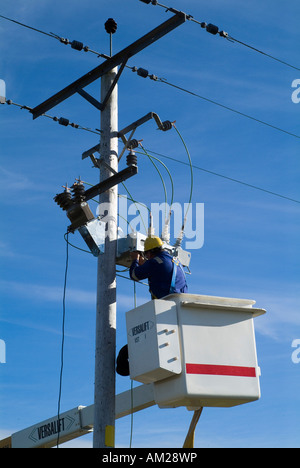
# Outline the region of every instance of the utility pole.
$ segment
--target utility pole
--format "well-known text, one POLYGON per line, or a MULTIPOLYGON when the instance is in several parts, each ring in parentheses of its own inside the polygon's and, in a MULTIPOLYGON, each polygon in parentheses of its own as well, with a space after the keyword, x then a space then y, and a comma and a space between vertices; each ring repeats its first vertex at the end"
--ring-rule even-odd
MULTIPOLYGON (((115 409, 115 377, 116 323, 116 264, 117 224, 118 184, 101 194, 98 201, 108 209, 105 242, 105 251, 98 258, 97 289, 96 326, 95 371, 94 418, 94 429, 93 444, 94 448, 114 447, 115 409)), ((101 113, 100 174, 100 182, 113 175, 112 171, 118 172, 118 90, 115 86, 106 106, 101 113)), ((103 102, 117 74, 117 67, 101 77, 101 98, 103 102)))
MULTIPOLYGON (((183 12, 172 9, 174 16, 158 26, 116 54, 109 57, 101 64, 31 110, 33 120, 77 93, 101 112, 101 124, 100 159, 97 164, 100 169, 100 183, 85 192, 86 201, 99 194, 100 207, 104 207, 108 213, 104 213, 106 225, 105 248, 98 258, 97 285, 96 325, 95 374, 94 407, 94 433, 93 444, 94 448, 114 447, 115 407, 115 365, 116 343, 116 266, 118 211, 118 184, 137 173, 137 165, 132 165, 118 172, 118 137, 140 125, 156 114, 151 113, 127 127, 123 132, 118 132, 118 96, 117 83, 129 59, 167 34, 185 22, 187 18, 183 12), (101 103, 83 89, 101 77, 101 103)), ((78 203, 74 204, 65 193, 56 195, 55 200, 67 214, 72 223, 70 227, 72 232, 90 220, 88 211, 78 203)), ((111 34, 115 33, 116 24, 110 18, 105 25, 107 32, 111 34)), ((140 0, 149 4, 151 0, 140 0)), ((94 147, 86 153, 90 154, 94 147)))

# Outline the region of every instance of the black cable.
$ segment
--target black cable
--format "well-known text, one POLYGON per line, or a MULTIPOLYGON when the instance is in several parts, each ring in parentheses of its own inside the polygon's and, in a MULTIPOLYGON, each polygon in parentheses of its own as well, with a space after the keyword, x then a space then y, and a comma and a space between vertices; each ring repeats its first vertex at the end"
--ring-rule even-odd
MULTIPOLYGON (((281 198, 297 203, 300 203, 300 201, 259 187, 218 173, 209 170, 193 165, 193 168, 206 172, 211 174, 240 184, 258 190, 262 191, 281 198)), ((242 115, 270 127, 278 130, 284 133, 288 134, 297 138, 300 138, 300 136, 289 132, 257 119, 230 108, 221 104, 198 95, 190 91, 184 89, 161 79, 157 80, 183 91, 185 91, 191 94, 215 104, 226 109, 242 115)), ((154 152, 150 150, 146 150, 149 152, 185 165, 189 165, 184 162, 171 157, 154 152)), ((15 105, 23 109, 30 110, 31 108, 7 101, 6 103, 15 105)), ((77 128, 99 134, 100 132, 96 132, 86 128, 80 126, 77 128)), ((48 116, 45 114, 42 115, 53 119, 53 117, 48 116)))
MULTIPOLYGON (((98 135, 102 132, 99 130, 93 130, 89 128, 85 127, 82 126, 78 124, 72 123, 67 119, 63 117, 57 118, 59 117, 53 117, 47 114, 42 114, 43 117, 46 117, 58 123, 63 126, 70 126, 76 129, 87 131, 98 135)), ((8 99, 4 102, 8 105, 13 105, 19 107, 21 110, 24 109, 30 112, 34 109, 30 107, 25 105, 21 105, 17 103, 14 103, 12 100, 8 99)))
MULTIPOLYGON (((289 135, 300 139, 300 136, 291 132, 285 130, 249 115, 210 99, 193 92, 182 87, 169 82, 166 79, 158 78, 154 75, 149 75, 148 73, 143 77, 147 76, 151 79, 166 84, 179 90, 206 101, 242 116, 289 135)), ((197 166, 193 166, 194 168, 211 174, 249 187, 258 190, 292 201, 296 203, 300 203, 300 201, 282 195, 244 182, 236 179, 201 168, 197 166)), ((29 26, 12 19, 6 17, 0 14, 0 17, 43 34, 58 39, 62 39, 53 33, 47 33, 38 29, 29 26)), ((239 43, 269 57, 293 68, 299 70, 300 69, 269 55, 230 36, 228 36, 229 39, 239 43)), ((98 134, 99 132, 74 124, 68 124, 68 125, 98 134)), ((22 109, 31 110, 32 108, 14 103, 10 100, 7 100, 6 103, 16 105, 22 109)), ((186 163, 164 155, 160 155, 162 156, 180 163, 185 164, 186 163)), ((43 114, 46 117, 59 121, 59 119, 43 114)), ((187 18, 202 25, 191 16, 187 18)), ((138 71, 137 67, 127 67, 130 68, 134 71, 138 71)), ((96 53, 98 54, 96 55, 108 57, 106 55, 96 53)))
MULTIPOLYGON (((220 31, 217 26, 196 20, 193 16, 187 14, 186 16, 187 20, 191 21, 198 24, 208 32, 214 35, 218 35, 226 39, 230 42, 237 43, 250 49, 267 57, 280 63, 296 70, 300 71, 300 68, 290 64, 289 63, 263 51, 257 48, 235 38, 231 36, 224 31, 220 31)), ((21 26, 55 39, 64 44, 70 44, 73 49, 81 51, 90 52, 98 56, 106 59, 110 57, 106 54, 103 54, 98 52, 91 49, 87 46, 84 46, 82 42, 76 41, 71 41, 56 34, 51 32, 49 33, 43 31, 2 15, 0 17, 21 26)), ((160 4, 156 0, 151 2, 152 4, 160 6, 166 9, 166 13, 169 11, 175 13, 180 11, 160 4)))
POLYGON ((137 72, 138 76, 145 78, 149 78, 156 82, 164 83, 174 88, 193 96, 215 105, 224 109, 232 112, 249 119, 252 120, 281 132, 300 139, 300 135, 295 134, 291 132, 285 130, 272 124, 270 124, 255 117, 249 115, 230 107, 220 103, 214 100, 207 98, 196 93, 181 86, 175 85, 174 83, 170 83, 167 79, 163 78, 159 78, 155 75, 151 74, 151 76, 148 71, 144 69, 135 67, 130 67, 133 72, 137 72))
POLYGON ((73 49, 80 51, 90 52, 97 55, 98 57, 109 58, 109 56, 105 54, 102 54, 89 48, 88 46, 84 46, 83 43, 75 40, 71 41, 56 34, 51 32, 49 33, 46 32, 36 28, 30 26, 15 20, 2 15, 0 15, 0 18, 2 18, 19 25, 26 28, 47 36, 53 38, 66 45, 70 44, 73 49))
POLYGON ((48 33, 39 29, 35 28, 20 22, 2 15, 0 15, 0 17, 9 21, 17 24, 24 27, 29 29, 35 31, 53 38, 58 38, 52 33, 48 33))
MULTIPOLYGON (((203 168, 193 164, 193 168, 210 174, 219 177, 248 187, 257 190, 264 192, 277 197, 291 201, 295 203, 300 204, 300 200, 294 199, 278 193, 250 184, 234 178, 212 171, 203 168)), ((185 162, 169 156, 159 153, 147 149, 147 152, 155 154, 159 156, 184 165, 189 166, 189 163, 185 162)))
POLYGON ((273 56, 263 51, 252 46, 234 38, 232 36, 228 36, 228 38, 230 41, 238 43, 248 48, 265 56, 269 58, 287 66, 296 70, 300 71, 300 68, 299 68, 273 56))
MULTIPOLYGON (((208 24, 205 22, 196 20, 192 15, 186 14, 186 19, 190 21, 194 22, 200 25, 204 29, 213 35, 218 35, 226 39, 230 42, 235 42, 267 57, 280 63, 296 70, 300 71, 300 67, 296 67, 261 50, 248 44, 241 41, 230 36, 227 32, 219 30, 218 26, 212 24, 208 24)), ((152 3, 153 5, 157 5, 164 8, 166 12, 170 11, 172 13, 179 13, 179 10, 160 4, 157 0, 139 0, 147 4, 152 3)))
POLYGON ((222 108, 232 112, 249 119, 252 120, 281 132, 300 139, 300 135, 298 135, 283 129, 272 124, 270 124, 264 121, 251 116, 242 112, 213 100, 200 95, 194 92, 182 87, 169 82, 165 78, 160 78, 155 81, 166 84, 172 87, 196 97, 218 106, 222 108))
POLYGON ((66 295, 67 279, 68 267, 69 253, 68 232, 65 236, 66 244, 66 262, 64 279, 63 298, 63 310, 62 327, 62 331, 61 354, 61 364, 60 368, 59 389, 58 403, 57 420, 57 431, 58 429, 57 438, 57 448, 59 448, 60 425, 59 421, 60 417, 60 407, 61 403, 62 385, 63 372, 64 362, 64 348, 65 330, 65 326, 66 304, 66 295))
MULTIPOLYGON (((223 105, 217 102, 201 96, 194 93, 178 86, 170 83, 161 78, 157 80, 183 91, 217 105, 226 109, 234 112, 250 119, 258 122, 277 130, 300 139, 300 136, 284 130, 280 128, 259 120, 253 117, 247 115, 223 105)), ((296 203, 300 203, 300 201, 256 186, 215 172, 193 165, 193 168, 206 172, 211 174, 240 184, 258 190, 268 193, 273 195, 296 203)), ((172 160, 179 163, 187 165, 187 163, 168 156, 157 153, 150 150, 146 150, 159 156, 172 160)), ((22 109, 31 110, 28 106, 22 106, 18 104, 14 103, 10 100, 5 103, 12 105, 18 106, 22 109)), ((84 127, 78 126, 77 128, 99 134, 100 132, 96 132, 90 129, 84 127)), ((56 119, 45 114, 42 115, 52 119, 56 119)))
MULTIPOLYGON (((161 82, 182 91, 206 101, 225 109, 274 129, 294 137, 300 138, 300 136, 285 130, 249 115, 210 99, 177 85, 173 84, 162 78, 158 78, 154 75, 149 75, 148 71, 140 68, 127 66, 127 67, 138 73, 139 76, 148 77, 153 80, 161 82), (139 73, 139 71, 147 72, 145 75, 139 73)), ((239 43, 264 55, 299 71, 300 69, 289 64, 247 44, 232 37, 222 31, 220 33, 217 27, 213 28, 214 25, 208 25, 203 22, 199 22, 190 15, 187 15, 187 19, 191 20, 199 24, 209 32, 215 35, 215 32, 211 32, 217 30, 220 36, 239 43)), ((7 17, 0 15, 0 17, 25 27, 59 40, 67 45, 70 41, 59 36, 53 33, 47 33, 41 30, 32 27, 7 17)), ((87 47, 83 47, 79 49, 92 52, 104 58, 108 58, 108 56, 91 50, 87 47)), ((162 5, 155 1, 153 4, 167 8, 167 11, 176 11, 163 5, 162 5)), ((95 133, 99 133, 81 126, 80 129, 95 133)), ((54 117, 54 118, 44 114, 45 116, 54 120, 62 120, 54 117)), ((31 109, 26 106, 19 106, 28 110, 31 109)), ((76 124, 68 124, 65 125, 70 125, 79 128, 76 124)), ((74 43, 78 43, 78 41, 73 41, 70 46, 74 43)), ((61 119, 66 120, 68 119, 61 119)))

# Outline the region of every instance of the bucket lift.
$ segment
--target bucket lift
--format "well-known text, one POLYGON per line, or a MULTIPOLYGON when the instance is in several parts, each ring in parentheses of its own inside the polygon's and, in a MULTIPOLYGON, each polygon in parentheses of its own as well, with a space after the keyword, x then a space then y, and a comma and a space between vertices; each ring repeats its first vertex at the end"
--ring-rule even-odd
POLYGON ((249 300, 186 294, 173 294, 159 300, 153 300, 126 313, 126 319, 130 375, 131 379, 147 384, 152 383, 154 388, 154 398, 157 405, 162 408, 170 408, 185 406, 192 410, 201 407, 231 407, 260 399, 260 369, 258 365, 254 329, 254 318, 264 314, 265 310, 253 307, 255 301, 249 300))
MULTIPOLYGON (((130 378, 143 384, 116 396, 116 419, 155 405, 161 408, 173 408, 183 406, 195 411, 192 423, 196 424, 195 416, 199 418, 202 407, 231 407, 255 401, 260 398, 260 370, 258 366, 253 319, 266 313, 264 309, 254 307, 256 301, 250 300, 186 294, 173 294, 159 300, 154 300, 127 312, 126 317, 130 373, 130 378)), ((59 419, 55 416, 16 433, 0 442, 0 448, 56 447, 58 427, 60 432, 60 444, 92 431, 94 422, 94 404, 86 407, 80 406, 61 414, 59 419)), ((193 446, 185 444, 186 448, 193 446)))

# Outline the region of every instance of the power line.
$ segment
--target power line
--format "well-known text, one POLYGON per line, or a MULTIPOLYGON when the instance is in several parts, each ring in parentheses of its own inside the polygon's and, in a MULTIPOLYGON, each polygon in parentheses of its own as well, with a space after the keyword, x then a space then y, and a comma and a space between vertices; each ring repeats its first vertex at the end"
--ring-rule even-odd
MULTIPOLYGON (((289 135, 300 139, 300 136, 276 126, 268 123, 230 107, 213 100, 200 95, 199 94, 170 82, 163 78, 158 78, 154 75, 149 75, 148 71, 140 68, 127 66, 133 71, 144 78, 148 77, 155 81, 162 83, 218 106, 232 112, 289 135)), ((87 47, 75 47, 76 41, 71 42, 53 33, 48 33, 39 29, 30 26, 10 18, 0 15, 0 17, 7 20, 29 29, 59 40, 60 42, 73 45, 75 49, 93 52, 100 57, 108 58, 108 56, 91 50, 87 47)), ((194 168, 231 181, 247 186, 296 203, 300 203, 300 201, 262 188, 209 170, 193 165, 194 168)), ((300 69, 289 64, 266 53, 235 39, 223 32, 225 34, 220 34, 219 29, 213 29, 212 27, 207 29, 207 25, 203 22, 201 23, 194 19, 191 15, 187 15, 187 19, 195 22, 206 28, 210 33, 215 34, 219 33, 222 37, 227 37, 234 41, 239 43, 282 63, 298 70, 300 69)), ((98 134, 100 133, 98 130, 94 131, 89 128, 83 127, 77 124, 70 123, 68 119, 53 117, 43 113, 43 116, 58 122, 61 125, 68 126, 98 134)), ((6 104, 10 105, 14 105, 26 110, 31 111, 33 108, 15 103, 11 100, 6 100, 6 104)), ((167 9, 166 11, 170 11, 174 12, 178 11, 160 4, 155 0, 146 1, 142 0, 145 3, 152 3, 155 5, 161 6, 167 9)), ((163 155, 159 155, 161 156, 185 165, 188 165, 182 161, 163 155)), ((159 153, 151 152, 157 154, 159 153)))
MULTIPOLYGON (((186 14, 187 20, 191 21, 199 25, 208 32, 213 35, 218 35, 226 39, 230 42, 234 42, 246 47, 254 51, 267 57, 280 63, 296 70, 300 71, 300 68, 293 65, 272 55, 261 50, 237 39, 233 37, 226 32, 219 29, 219 27, 211 23, 207 24, 206 22, 196 20, 191 14, 186 14)), ((143 3, 156 5, 165 8, 166 12, 179 13, 179 10, 161 4, 156 0, 139 0, 143 2, 143 3)))
POLYGON ((287 62, 273 56, 261 50, 243 42, 239 40, 232 37, 233 36, 228 36, 228 38, 232 41, 240 44, 248 48, 265 56, 271 59, 289 67, 296 70, 300 71, 300 68, 290 64, 287 62))
MULTIPOLYGON (((169 159, 181 164, 187 165, 201 171, 206 172, 211 174, 231 181, 267 193, 296 203, 300 203, 300 201, 277 193, 233 178, 194 165, 191 166, 190 163, 186 163, 177 159, 149 150, 146 151, 168 159, 169 159)), ((291 133, 254 118, 245 114, 240 114, 252 119, 278 130, 288 134, 297 138, 300 138, 300 136, 291 133)), ((75 128, 98 134, 99 136, 100 132, 98 131, 94 131, 88 128, 81 126, 77 124, 73 124, 67 123, 75 128)), ((14 105, 23 109, 30 111, 32 108, 12 102, 13 101, 7 99, 6 104, 10 105, 14 105)), ((42 115, 56 121, 62 125, 66 125, 60 122, 67 120, 68 119, 53 117, 46 114, 42 115)), ((231 109, 218 103, 208 100, 211 102, 231 110, 231 109)), ((233 110, 235 112, 239 114, 241 112, 233 110)), ((184 89, 179 87, 179 89, 184 90, 184 89)), ((169 84, 168 81, 164 83, 169 84)), ((176 85, 170 85, 176 87, 176 85)), ((195 93, 189 92, 191 94, 195 93)), ((202 98, 206 100, 206 98, 202 98)))
MULTIPOLYGON (((43 117, 46 117, 58 123, 63 126, 70 126, 76 129, 87 131, 98 135, 102 132, 99 131, 90 129, 91 128, 84 127, 78 124, 72 123, 70 123, 69 119, 67 119, 63 117, 57 118, 59 117, 53 117, 47 114, 42 114, 43 117)), ((8 105, 13 105, 18 107, 22 110, 26 110, 30 112, 34 109, 28 106, 16 103, 9 99, 4 102, 8 105)))
MULTIPOLYGON (((231 107, 227 106, 209 98, 200 95, 179 85, 176 85, 163 78, 159 78, 153 74, 149 75, 148 71, 142 68, 133 67, 126 65, 126 67, 137 73, 140 76, 144 78, 148 77, 153 80, 163 83, 193 96, 211 103, 232 112, 261 124, 269 127, 281 132, 300 139, 300 136, 257 118, 249 115, 231 107)), ((70 41, 53 33, 48 33, 39 29, 30 26, 10 18, 0 15, 0 18, 2 18, 32 30, 56 39, 65 44, 71 44, 71 47, 77 50, 82 50, 95 53, 98 57, 109 58, 108 55, 93 51, 88 47, 83 45, 83 43, 78 41, 70 41)), ((212 34, 218 34, 226 38, 239 43, 279 62, 300 71, 300 68, 295 67, 260 50, 238 40, 230 36, 223 31, 219 31, 219 28, 211 24, 209 24, 195 20, 191 15, 187 15, 187 19, 195 22, 201 25, 202 28, 206 28, 206 30, 212 34)), ((166 8, 166 11, 177 12, 179 11, 158 3, 156 0, 147 1, 141 0, 145 3, 150 3, 166 8)), ((79 128, 83 130, 92 131, 92 130, 82 127, 79 128)), ((18 106, 26 109, 30 109, 26 106, 18 106)), ((53 118, 44 114, 45 116, 57 120, 53 118)), ((73 126, 76 124, 70 124, 73 126)))
POLYGON ((261 124, 267 126, 276 130, 294 137, 300 139, 300 135, 295 134, 269 123, 257 118, 233 108, 220 103, 214 100, 205 97, 187 89, 169 82, 163 78, 159 78, 157 81, 168 85, 169 86, 177 89, 198 98, 232 112, 249 119, 261 124))
POLYGON ((56 36, 52 33, 48 33, 39 29, 35 28, 25 24, 13 19, 7 17, 2 15, 0 15, 1 18, 9 21, 19 25, 21 26, 40 33, 53 38, 53 37, 56 38, 56 36))
POLYGON ((62 330, 61 353, 61 363, 60 368, 59 387, 58 405, 57 416, 58 423, 57 444, 57 448, 59 447, 60 427, 59 421, 60 417, 60 407, 61 403, 62 385, 63 371, 64 361, 64 350, 65 330, 65 326, 66 304, 66 298, 67 276, 68 272, 69 254, 69 249, 68 234, 67 232, 66 245, 66 261, 64 278, 63 297, 63 307, 62 330))
MULTIPOLYGON (((206 22, 196 20, 192 15, 187 14, 186 16, 187 20, 191 21, 199 25, 208 32, 213 35, 218 35, 226 39, 230 42, 237 43, 252 50, 269 58, 293 69, 300 71, 300 68, 293 65, 253 46, 235 38, 211 23, 207 24, 206 22)), ((53 38, 66 45, 70 45, 74 49, 80 51, 90 52, 100 57, 107 59, 109 55, 98 52, 91 49, 87 46, 84 46, 82 42, 75 40, 71 41, 52 32, 48 33, 44 31, 0 14, 0 18, 4 19, 26 28, 47 36, 53 38)), ((166 9, 166 12, 178 13, 180 11, 159 3, 155 0, 139 0, 145 3, 152 3, 153 5, 157 5, 166 9)))
MULTIPOLYGON (((239 180, 234 178, 205 169, 195 165, 192 165, 193 168, 205 172, 209 173, 212 175, 223 178, 236 183, 267 193, 296 203, 300 203, 300 201, 277 193, 239 180)), ((175 158, 152 151, 147 149, 146 151, 176 162, 182 164, 186 165, 190 167, 190 163, 186 163, 175 158)), ((68 124, 75 128, 98 134, 99 136, 100 132, 98 131, 94 131, 76 124, 68 124)), ((296 137, 300 139, 300 136, 291 133, 261 121, 257 121, 266 125, 288 134, 296 137)), ((26 110, 30 111, 32 108, 12 102, 13 101, 9 100, 5 102, 10 105, 14 105, 26 110)), ((62 125, 56 117, 52 117, 45 114, 42 115, 56 121, 62 125)), ((216 102, 216 104, 222 107, 224 106, 216 102)), ((256 119, 249 116, 252 120, 258 120, 256 119)), ((238 113, 238 111, 233 111, 238 113)), ((246 114, 243 116, 247 116, 246 114)), ((211 102, 215 103, 214 101, 211 102)))
POLYGON ((220 103, 220 102, 211 99, 201 95, 193 91, 187 89, 183 87, 170 82, 164 78, 160 78, 153 74, 150 75, 148 71, 144 69, 135 67, 131 67, 132 71, 137 73, 139 77, 147 78, 147 77, 156 82, 162 83, 181 91, 210 103, 241 116, 249 119, 261 124, 269 127, 286 134, 294 137, 300 139, 300 135, 290 132, 279 127, 257 118, 233 108, 220 103))
MULTIPOLYGON (((216 101, 198 94, 193 91, 187 89, 178 85, 171 83, 164 78, 159 78, 154 75, 149 75, 148 71, 143 69, 137 69, 137 67, 127 67, 132 69, 132 71, 137 72, 141 70, 148 73, 141 74, 143 73, 136 73, 143 78, 148 77, 153 80, 162 83, 186 93, 192 96, 196 97, 212 104, 241 116, 249 119, 273 129, 293 137, 300 139, 300 135, 290 132, 279 127, 257 118, 233 108, 220 103, 216 101)), ((94 130, 74 123, 70 123, 69 120, 62 117, 60 118, 50 116, 46 114, 42 114, 42 116, 46 117, 58 122, 60 125, 67 126, 69 125, 75 128, 100 135, 100 131, 96 129, 94 130)), ((25 105, 21 105, 16 103, 9 99, 10 100, 6 100, 6 104, 10 105, 14 105, 22 109, 28 110, 30 112, 33 108, 25 105)))
MULTIPOLYGON (((203 168, 193 164, 193 168, 210 174, 241 185, 257 190, 264 192, 277 197, 291 201, 295 203, 300 204, 300 200, 295 199, 263 188, 231 177, 203 168)), ((190 166, 189 163, 182 161, 164 154, 158 153, 147 149, 147 152, 154 154, 160 157, 165 158, 178 163, 186 166, 190 166)))
MULTIPOLYGON (((168 168, 160 159, 148 154, 146 150, 142 145, 140 142, 141 149, 142 148, 144 152, 144 153, 148 158, 153 159, 154 159, 160 163, 166 170, 169 176, 171 185, 171 195, 170 206, 172 206, 174 198, 174 184, 173 179, 170 172, 168 168)), ((139 152, 139 154, 143 154, 141 153, 139 152)))
POLYGON ((33 27, 26 24, 7 17, 0 14, 0 18, 4 19, 19 25, 26 28, 47 36, 53 38, 57 40, 61 43, 67 45, 71 45, 71 49, 72 48, 79 51, 90 52, 97 55, 99 57, 105 58, 109 58, 109 56, 105 54, 100 53, 91 49, 87 46, 84 46, 82 42, 75 40, 71 41, 68 39, 60 36, 52 32, 48 33, 42 30, 33 27))
MULTIPOLYGON (((220 31, 218 27, 210 23, 208 24, 205 22, 196 20, 192 15, 186 15, 187 19, 188 20, 198 24, 208 32, 214 35, 218 35, 225 38, 229 41, 238 43, 254 51, 272 59, 280 63, 296 70, 300 71, 300 68, 293 65, 287 62, 261 50, 235 38, 230 35, 224 31, 220 31)), ((87 46, 84 46, 82 42, 75 40, 71 41, 52 32, 48 33, 42 30, 28 25, 19 21, 7 17, 3 15, 0 15, 0 18, 4 19, 26 28, 47 36, 53 38, 66 45, 70 44, 73 49, 88 52, 94 53, 99 57, 106 58, 110 57, 106 54, 100 53, 91 49, 87 46)), ((179 10, 160 4, 155 0, 146 1, 142 0, 145 3, 151 3, 165 8, 167 12, 169 11, 174 13, 179 12, 179 10)))

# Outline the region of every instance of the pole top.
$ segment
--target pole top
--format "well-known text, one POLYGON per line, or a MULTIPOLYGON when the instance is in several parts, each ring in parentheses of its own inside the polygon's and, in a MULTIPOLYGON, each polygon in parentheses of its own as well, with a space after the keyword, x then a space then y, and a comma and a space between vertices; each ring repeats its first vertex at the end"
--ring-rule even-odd
POLYGON ((117 30, 117 25, 116 21, 112 18, 109 18, 105 23, 105 30, 106 30, 108 34, 114 34, 117 30))

